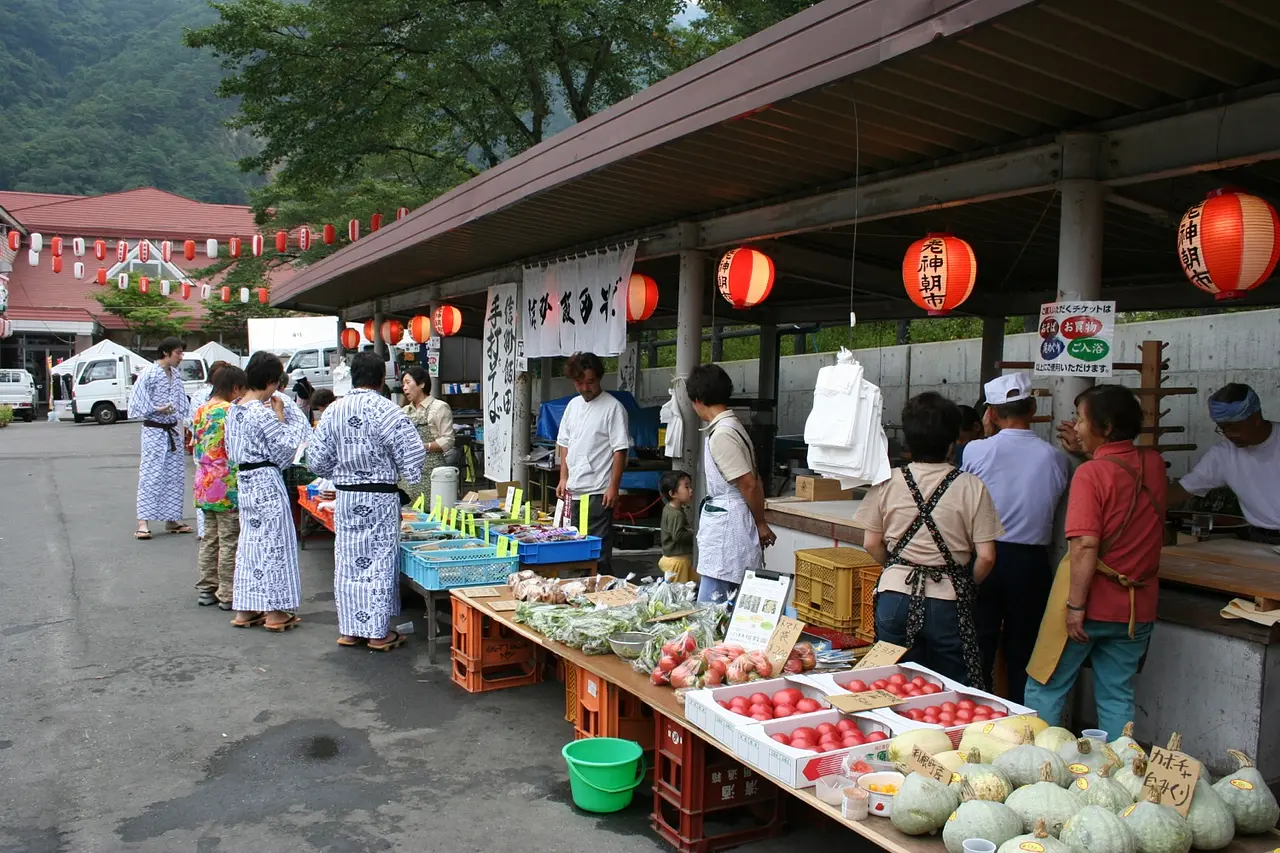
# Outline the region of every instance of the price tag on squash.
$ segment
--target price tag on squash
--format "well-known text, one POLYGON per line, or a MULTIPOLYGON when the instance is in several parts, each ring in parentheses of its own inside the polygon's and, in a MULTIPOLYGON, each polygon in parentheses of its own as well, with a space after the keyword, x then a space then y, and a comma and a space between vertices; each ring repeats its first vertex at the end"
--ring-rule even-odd
POLYGON ((1160 804, 1172 807, 1185 817, 1191 806, 1193 792, 1200 777, 1201 762, 1183 753, 1153 746, 1148 761, 1148 768, 1139 801, 1146 800, 1154 790, 1159 793, 1160 804))
POLYGON ((863 669, 896 664, 910 649, 887 642, 875 642, 855 666, 854 669, 863 669))
POLYGON ((911 754, 906 757, 905 764, 910 770, 932 778, 945 784, 949 784, 952 780, 952 771, 938 761, 918 745, 913 747, 911 754))
POLYGON ((848 713, 853 713, 873 710, 902 703, 903 699, 885 690, 871 690, 858 693, 831 695, 826 697, 828 702, 837 709, 848 713))
POLYGON ((773 667, 774 676, 780 676, 793 648, 804 630, 804 623, 789 617, 783 616, 779 620, 766 648, 765 653, 773 667))

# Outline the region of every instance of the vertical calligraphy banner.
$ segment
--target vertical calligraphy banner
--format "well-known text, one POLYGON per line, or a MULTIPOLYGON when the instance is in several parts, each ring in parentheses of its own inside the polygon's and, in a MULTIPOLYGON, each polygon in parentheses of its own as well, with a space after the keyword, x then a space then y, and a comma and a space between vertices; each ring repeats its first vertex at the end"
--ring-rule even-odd
POLYGON ((629 279, 635 256, 635 244, 569 260, 525 269, 520 311, 524 325, 525 357, 568 356, 577 352, 590 351, 602 356, 619 355, 626 347, 626 283, 629 279))
POLYGON ((633 342, 625 347, 618 359, 618 380, 617 389, 630 393, 638 398, 639 358, 639 342, 633 342))
POLYGON ((482 384, 484 428, 484 476, 495 482, 510 482, 512 474, 512 448, 514 405, 514 385, 521 314, 517 284, 492 286, 488 291, 483 341, 483 380, 482 384))

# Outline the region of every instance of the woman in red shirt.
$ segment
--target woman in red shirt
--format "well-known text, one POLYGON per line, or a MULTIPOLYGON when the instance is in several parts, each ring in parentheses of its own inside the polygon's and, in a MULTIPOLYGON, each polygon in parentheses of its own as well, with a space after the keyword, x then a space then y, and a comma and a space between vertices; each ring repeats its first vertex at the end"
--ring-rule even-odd
POLYGON ((1157 451, 1134 446, 1144 422, 1140 403, 1130 390, 1120 385, 1097 385, 1076 398, 1077 418, 1073 428, 1079 445, 1067 448, 1082 451, 1090 457, 1077 471, 1070 485, 1065 531, 1070 551, 1059 568, 1028 671, 1025 701, 1053 726, 1059 724, 1067 697, 1086 658, 1092 661, 1098 726, 1115 736, 1134 715, 1133 679, 1156 620, 1159 563, 1163 540, 1167 482, 1164 461, 1157 451))

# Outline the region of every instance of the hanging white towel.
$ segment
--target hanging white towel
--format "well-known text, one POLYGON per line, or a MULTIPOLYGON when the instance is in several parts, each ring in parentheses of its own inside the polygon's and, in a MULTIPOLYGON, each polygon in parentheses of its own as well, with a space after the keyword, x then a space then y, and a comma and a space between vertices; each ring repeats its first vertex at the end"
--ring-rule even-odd
POLYGON ((855 432, 859 415, 857 408, 860 401, 859 389, 863 380, 863 369, 852 357, 848 350, 842 350, 836 364, 820 369, 813 397, 813 407, 805 425, 805 442, 810 445, 847 446, 855 440, 855 432))
POLYGON ((660 410, 659 420, 666 425, 664 449, 665 457, 676 458, 683 456, 684 447, 685 413, 691 413, 683 378, 676 378, 670 392, 670 397, 660 410))
POLYGON ((862 369, 847 349, 841 349, 835 365, 820 371, 814 398, 814 407, 806 424, 809 466, 814 472, 840 480, 842 489, 884 482, 890 475, 887 438, 882 425, 883 398, 879 388, 864 378, 862 369))

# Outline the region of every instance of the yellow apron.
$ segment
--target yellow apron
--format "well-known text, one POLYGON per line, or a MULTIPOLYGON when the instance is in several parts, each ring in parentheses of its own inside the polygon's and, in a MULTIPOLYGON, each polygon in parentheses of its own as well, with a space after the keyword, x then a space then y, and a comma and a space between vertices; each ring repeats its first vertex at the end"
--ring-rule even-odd
MULTIPOLYGON (((1069 637, 1066 627, 1067 606, 1070 593, 1070 558, 1068 553, 1060 562, 1056 570, 1053 583, 1033 652, 1027 667, 1027 674, 1040 684, 1045 684, 1053 675, 1069 637)), ((1136 589, 1147 586, 1145 580, 1134 579, 1121 574, 1104 563, 1102 557, 1124 532, 1133 514, 1139 492, 1146 493, 1153 507, 1163 519, 1164 513, 1144 484, 1140 450, 1139 468, 1136 474, 1129 465, 1111 457, 1103 457, 1100 461, 1109 461, 1123 468, 1135 477, 1136 483, 1134 494, 1120 528, 1100 546, 1099 557, 1095 565, 1095 572, 1104 575, 1129 591, 1129 610, 1128 631, 1130 638, 1134 637, 1136 625, 1136 589)))

